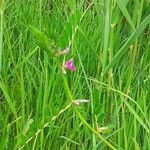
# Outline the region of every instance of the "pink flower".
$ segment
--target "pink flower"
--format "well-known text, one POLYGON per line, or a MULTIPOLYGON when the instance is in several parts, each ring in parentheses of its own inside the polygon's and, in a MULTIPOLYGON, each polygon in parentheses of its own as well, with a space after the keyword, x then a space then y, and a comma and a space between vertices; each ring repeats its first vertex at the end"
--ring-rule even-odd
POLYGON ((67 61, 62 67, 62 71, 65 75, 66 73, 66 72, 65 68, 69 69, 71 72, 75 71, 75 65, 73 63, 73 59, 71 59, 67 61))
POLYGON ((73 64, 73 59, 68 60, 65 64, 64 67, 68 69, 72 72, 75 70, 75 66, 73 64))

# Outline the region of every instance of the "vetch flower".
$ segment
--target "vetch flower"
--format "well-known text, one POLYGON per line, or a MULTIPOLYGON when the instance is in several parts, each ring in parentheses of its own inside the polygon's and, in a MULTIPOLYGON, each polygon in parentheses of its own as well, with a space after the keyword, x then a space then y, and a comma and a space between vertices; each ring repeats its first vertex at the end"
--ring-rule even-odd
POLYGON ((68 69, 72 72, 75 71, 75 65, 73 63, 73 59, 71 59, 67 61, 64 65, 64 67, 68 69))
POLYGON ((62 65, 62 70, 63 74, 66 74, 66 69, 68 69, 72 72, 75 71, 75 65, 73 63, 73 59, 68 60, 65 64, 62 65))

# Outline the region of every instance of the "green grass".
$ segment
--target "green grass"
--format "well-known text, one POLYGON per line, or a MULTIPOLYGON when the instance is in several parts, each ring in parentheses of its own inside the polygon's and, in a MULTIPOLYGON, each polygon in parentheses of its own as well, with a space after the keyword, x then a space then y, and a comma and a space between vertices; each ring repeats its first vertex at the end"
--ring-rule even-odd
POLYGON ((149 101, 150 93, 150 5, 149 0, 78 0, 7 0, 0 0, 0 106, 0 150, 6 149, 11 150, 19 149, 32 150, 36 149, 47 150, 93 150, 106 149, 127 150, 150 150, 150 103, 149 101), (75 72, 68 71, 65 75, 62 72, 60 64, 73 57, 76 68, 75 72), (56 58, 55 54, 59 48, 63 49, 70 45, 71 50, 65 57, 61 56, 56 58), (81 103, 77 105, 75 100, 83 100, 89 100, 89 103, 81 103))

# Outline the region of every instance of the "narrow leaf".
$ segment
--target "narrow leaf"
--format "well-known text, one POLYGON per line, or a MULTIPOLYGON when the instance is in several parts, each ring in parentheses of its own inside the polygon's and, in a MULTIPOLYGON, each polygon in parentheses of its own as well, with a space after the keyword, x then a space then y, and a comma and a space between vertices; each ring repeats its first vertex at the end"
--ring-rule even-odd
POLYGON ((116 64, 128 50, 128 49, 130 46, 135 40, 136 39, 137 39, 146 27, 150 22, 150 14, 149 14, 140 25, 133 33, 124 44, 120 49, 116 55, 114 57, 112 61, 107 67, 103 73, 103 75, 112 67, 115 65, 116 65, 116 64))
POLYGON ((42 50, 46 51, 50 56, 54 56, 55 52, 54 47, 55 44, 53 40, 47 37, 47 35, 41 31, 36 28, 32 26, 30 26, 31 31, 35 38, 38 45, 41 49, 42 50))
POLYGON ((125 6, 126 6, 126 3, 125 2, 121 0, 117 0, 117 3, 120 9, 127 20, 129 24, 130 24, 133 29, 135 29, 134 25, 128 12, 125 6))

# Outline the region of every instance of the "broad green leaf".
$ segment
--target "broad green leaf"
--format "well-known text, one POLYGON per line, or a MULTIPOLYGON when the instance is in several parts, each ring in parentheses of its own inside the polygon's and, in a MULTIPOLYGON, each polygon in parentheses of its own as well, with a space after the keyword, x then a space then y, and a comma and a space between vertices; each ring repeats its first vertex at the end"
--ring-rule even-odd
POLYGON ((110 24, 110 0, 107 0, 106 3, 106 9, 105 7, 106 11, 105 18, 104 33, 104 42, 103 55, 104 53, 103 58, 104 58, 103 61, 103 71, 106 65, 108 52, 107 48, 108 49, 109 36, 110 24))

